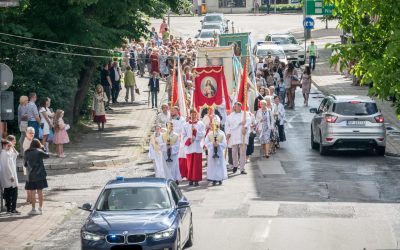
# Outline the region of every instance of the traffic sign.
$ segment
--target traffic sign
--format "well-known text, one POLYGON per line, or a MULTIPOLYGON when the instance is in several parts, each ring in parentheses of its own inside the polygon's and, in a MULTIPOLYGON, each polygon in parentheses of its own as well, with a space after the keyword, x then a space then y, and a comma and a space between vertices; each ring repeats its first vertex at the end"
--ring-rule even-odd
POLYGON ((5 65, 7 64, 0 63, 0 91, 2 91, 6 90, 12 85, 13 79, 13 73, 9 66, 5 65))
POLYGON ((314 20, 310 17, 306 17, 303 22, 303 25, 305 29, 310 30, 314 28, 314 24, 315 24, 314 20))
MULTIPOLYGON (((1 102, 0 110, 1 112, 1 119, 2 121, 7 120, 14 120, 14 92, 10 91, 2 91, 0 96, 1 102)), ((0 133, 1 135, 1 130, 0 133)))
POLYGON ((323 4, 324 0, 306 0, 306 15, 331 15, 333 10, 334 6, 333 4, 325 5, 323 4))

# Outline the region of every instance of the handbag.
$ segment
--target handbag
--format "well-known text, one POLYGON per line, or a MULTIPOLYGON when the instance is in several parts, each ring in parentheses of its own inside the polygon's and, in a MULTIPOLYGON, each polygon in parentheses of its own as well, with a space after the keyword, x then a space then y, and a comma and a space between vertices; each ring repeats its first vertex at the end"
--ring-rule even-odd
POLYGON ((293 86, 297 86, 295 87, 300 86, 301 86, 299 78, 295 75, 294 74, 291 78, 291 85, 293 86))
POLYGON ((28 126, 28 122, 26 121, 20 121, 20 123, 19 128, 20 132, 25 132, 28 126))
POLYGON ((53 129, 50 129, 50 130, 47 140, 49 142, 53 142, 54 138, 54 133, 53 129))
POLYGON ((135 88, 135 93, 139 95, 140 95, 140 92, 139 88, 135 88))

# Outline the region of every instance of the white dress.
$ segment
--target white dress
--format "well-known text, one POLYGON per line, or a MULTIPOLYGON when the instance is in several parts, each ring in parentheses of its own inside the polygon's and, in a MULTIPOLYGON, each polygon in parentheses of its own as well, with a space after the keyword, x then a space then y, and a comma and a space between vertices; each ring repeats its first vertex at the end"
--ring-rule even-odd
POLYGON ((163 160, 163 164, 167 165, 166 166, 166 177, 164 178, 171 179, 176 181, 180 181, 182 178, 180 173, 178 157, 180 143, 178 134, 172 132, 169 136, 167 133, 163 133, 161 137, 160 147, 162 152, 163 160), (171 148, 171 152, 170 159, 173 161, 167 161, 168 159, 167 149, 168 149, 167 145, 167 141, 168 137, 170 138, 171 148))
POLYGON ((180 139, 179 158, 186 158, 185 146, 184 143, 182 135, 183 129, 186 123, 185 119, 182 117, 179 116, 175 118, 170 117, 173 124, 173 131, 179 135, 180 139))
POLYGON ((163 156, 161 151, 160 144, 162 143, 161 134, 158 136, 154 135, 151 139, 150 144, 149 153, 148 155, 150 159, 154 161, 155 177, 160 178, 167 178, 166 171, 166 164, 164 164, 163 156))
POLYGON ((213 144, 215 139, 212 131, 209 132, 205 139, 205 144, 208 150, 207 167, 207 179, 213 181, 220 181, 228 179, 226 164, 224 156, 224 152, 227 145, 226 139, 225 135, 223 131, 219 130, 217 134, 217 140, 219 143, 218 150, 218 154, 219 158, 213 158, 214 154, 214 146, 213 144))
POLYGON ((50 127, 47 121, 43 115, 41 114, 44 112, 46 112, 47 116, 51 122, 54 115, 54 114, 50 109, 43 107, 41 107, 39 111, 41 119, 41 123, 44 124, 43 129, 43 135, 46 135, 50 134, 50 127))

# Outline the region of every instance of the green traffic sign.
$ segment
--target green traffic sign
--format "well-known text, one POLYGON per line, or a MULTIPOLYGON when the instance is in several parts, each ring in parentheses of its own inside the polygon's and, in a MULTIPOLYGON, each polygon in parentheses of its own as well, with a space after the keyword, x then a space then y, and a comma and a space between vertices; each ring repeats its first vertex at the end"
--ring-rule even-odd
POLYGON ((333 4, 325 5, 323 4, 323 0, 306 0, 306 15, 331 15, 333 10, 334 6, 333 4))

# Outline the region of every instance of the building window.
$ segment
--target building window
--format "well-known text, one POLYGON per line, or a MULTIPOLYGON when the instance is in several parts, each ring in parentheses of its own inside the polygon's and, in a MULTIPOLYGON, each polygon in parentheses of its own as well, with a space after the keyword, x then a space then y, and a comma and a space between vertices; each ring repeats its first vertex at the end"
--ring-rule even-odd
POLYGON ((219 0, 219 8, 241 8, 246 7, 246 0, 219 0))

